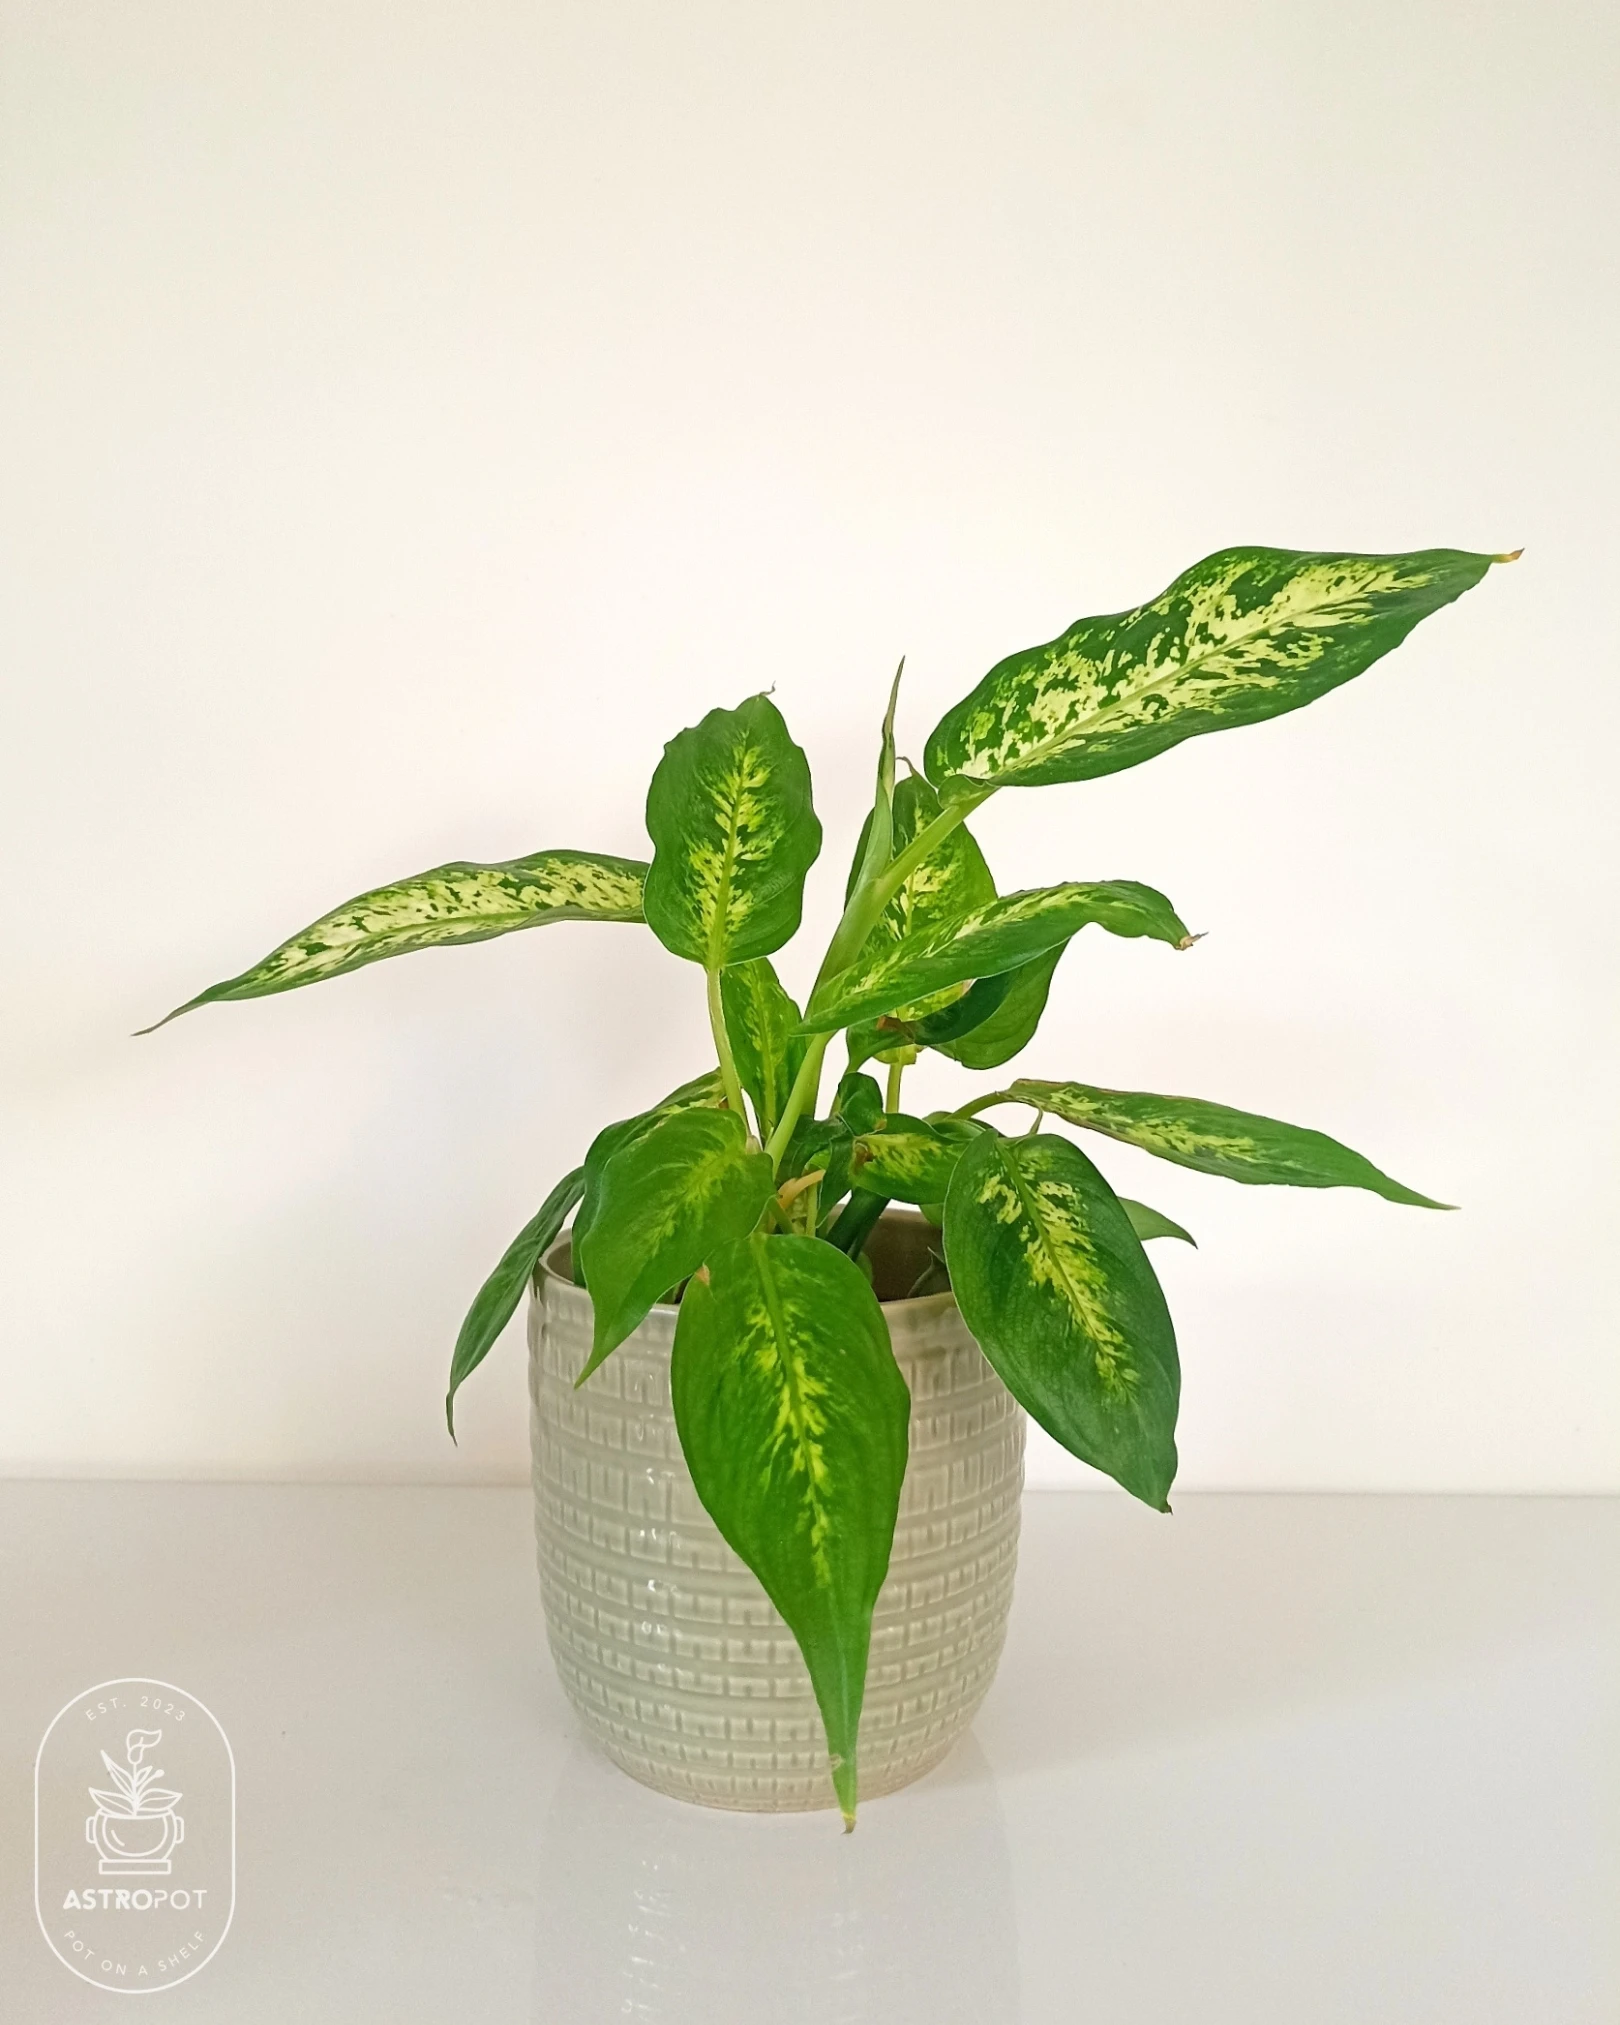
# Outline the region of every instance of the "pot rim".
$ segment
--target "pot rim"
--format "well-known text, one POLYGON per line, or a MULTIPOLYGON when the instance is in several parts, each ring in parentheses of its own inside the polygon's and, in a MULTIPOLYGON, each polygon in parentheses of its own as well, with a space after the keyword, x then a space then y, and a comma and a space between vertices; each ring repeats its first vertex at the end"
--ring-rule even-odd
MULTIPOLYGON (((588 1291, 573 1280, 571 1273, 571 1226, 548 1250, 534 1270, 530 1289, 536 1300, 542 1296, 542 1282, 559 1290, 560 1295, 588 1306, 590 1299, 588 1291)), ((954 1291, 948 1289, 939 1293, 879 1302, 885 1314, 900 1313, 920 1315, 956 1305, 954 1291)), ((892 1207, 884 1212, 878 1225, 936 1228, 914 1210, 892 1207)), ((655 1303, 650 1314, 672 1318, 678 1316, 680 1304, 661 1300, 655 1303)))

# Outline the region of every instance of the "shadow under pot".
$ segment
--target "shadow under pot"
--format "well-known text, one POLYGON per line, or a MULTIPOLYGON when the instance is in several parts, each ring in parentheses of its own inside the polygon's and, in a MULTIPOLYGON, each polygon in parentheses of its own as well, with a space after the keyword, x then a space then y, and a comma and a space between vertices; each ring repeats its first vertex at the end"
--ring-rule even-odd
MULTIPOLYGON (((588 1292, 573 1283, 566 1239, 547 1256, 538 1273, 529 1318, 532 1457, 541 1591, 551 1650, 566 1693, 596 1746, 632 1777, 668 1795, 715 1807, 764 1813, 834 1807, 825 1735, 806 1668, 793 1638, 752 1572, 727 1546, 699 1501, 680 1449, 670 1402, 669 1363, 678 1308, 660 1304, 578 1391, 573 1382, 591 1353, 592 1311, 588 1292)), ((993 1678, 1004 1640, 1019 1539, 1025 1416, 971 1338, 949 1293, 906 1299, 938 1235, 921 1216, 889 1211, 867 1246, 897 1360, 911 1393, 910 1452, 887 1579, 876 1604, 858 1749, 862 1799, 894 1791, 934 1768, 968 1727, 993 1678)))

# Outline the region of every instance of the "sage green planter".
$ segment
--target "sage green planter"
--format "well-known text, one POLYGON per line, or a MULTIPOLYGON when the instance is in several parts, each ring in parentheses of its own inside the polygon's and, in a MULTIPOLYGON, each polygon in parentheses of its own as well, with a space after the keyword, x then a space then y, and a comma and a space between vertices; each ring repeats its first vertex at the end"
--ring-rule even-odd
MULTIPOLYGON (((566 1243, 542 1265, 529 1317, 533 1466, 541 1589, 552 1653, 569 1699, 598 1747, 632 1777, 673 1797, 741 1811, 788 1811, 835 1807, 822 1722, 798 1645, 751 1572, 726 1545, 698 1500, 676 1436, 667 1376, 677 1308, 658 1305, 611 1359, 575 1390, 593 1338, 590 1296, 572 1282, 566 1243)), ((877 1600, 858 1745, 863 1794, 893 1792, 935 1766, 969 1725, 996 1672, 1012 1595, 1023 1471, 1025 1417, 966 1330, 951 1294, 884 1303, 896 1357, 911 1393, 910 1451, 887 1580, 877 1600)), ((889 1215, 873 1243, 878 1289, 913 1281, 930 1231, 920 1218, 889 1215)))

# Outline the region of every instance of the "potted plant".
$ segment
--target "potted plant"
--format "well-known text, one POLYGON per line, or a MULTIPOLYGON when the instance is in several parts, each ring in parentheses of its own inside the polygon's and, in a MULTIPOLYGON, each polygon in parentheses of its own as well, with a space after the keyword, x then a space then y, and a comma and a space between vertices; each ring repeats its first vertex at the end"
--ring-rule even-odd
POLYGON ((475 1300, 454 1349, 446 1412, 532 1282, 537 1516, 548 1627, 566 1686, 596 1737, 636 1775, 686 1796, 744 1808, 837 1803, 852 1824, 861 1763, 869 1792, 902 1783, 941 1756, 989 1684, 1010 1594, 1025 1410, 1070 1451, 1162 1511, 1176 1471, 1178 1347, 1144 1242, 1188 1234, 1147 1206, 1121 1198, 1057 1121, 1241 1183, 1365 1187, 1393 1202, 1441 1208, 1328 1136, 1197 1099, 1022 1079, 926 1117, 902 1109, 903 1072, 927 1048, 981 1071, 1008 1063, 1035 1034, 1059 958, 1084 926, 1185 951, 1196 941, 1164 894, 1131 880, 1073 881, 1000 896, 968 820, 996 792, 1087 780, 1139 764, 1188 738, 1298 709, 1358 674, 1506 558, 1446 550, 1371 556, 1238 547, 1208 557, 1138 609, 1080 621, 1057 639, 1002 660, 931 732, 920 771, 896 772, 896 675, 881 733, 872 808, 852 856, 843 914, 801 1007, 771 964, 799 927, 804 882, 822 847, 807 763, 768 696, 716 711, 669 742, 648 793, 651 863, 562 849, 495 864, 455 863, 359 896, 177 1011, 293 989, 394 955, 569 919, 639 923, 703 974, 716 1064, 648 1109, 606 1127, 518 1235, 475 1300), (827 1052, 839 1035, 849 1060, 822 1109, 827 1052), (1030 1129, 1011 1137, 985 1114, 1025 1106, 1030 1129))

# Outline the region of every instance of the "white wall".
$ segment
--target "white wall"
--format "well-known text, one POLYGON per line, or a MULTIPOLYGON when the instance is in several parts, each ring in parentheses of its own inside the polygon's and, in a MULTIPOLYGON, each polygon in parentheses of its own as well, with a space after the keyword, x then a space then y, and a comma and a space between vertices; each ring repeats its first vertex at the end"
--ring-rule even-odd
MULTIPOLYGON (((1089 933, 1069 956, 1027 1072, 1202 1094, 1328 1129, 1464 1213, 1445 1218, 1354 1194, 1245 1190, 1109 1151, 1112 1176, 1195 1228, 1202 1249, 1158 1251, 1183 1341, 1185 1486, 1617 1488, 1614 699, 1616 15, 1608 4, 1141 0, 1135 5, 414 0, 0 0, 4 606, 4 1392, 0 1460, 13 1471, 482 1478, 520 1475, 525 1437, 516 1340, 467 1388, 459 1453, 439 1417, 448 1344, 483 1272, 592 1133, 704 1063, 698 981, 639 930, 568 927, 386 965, 304 994, 202 1013, 139 1042, 129 1032, 353 891, 441 860, 571 844, 639 853, 644 783, 667 735, 767 684, 810 752, 830 841, 812 912, 826 926, 864 793, 885 678, 906 652, 905 749, 1002 653, 1145 595, 1226 543, 1528 550, 1352 688, 1266 728, 1204 740, 1101 784, 1001 796, 978 826, 1005 886, 1102 875, 1160 884, 1208 939, 1186 957, 1089 933)), ((914 1095, 944 1099, 968 1080, 940 1063, 914 1095)), ((1045 1445, 1038 1478, 1086 1477, 1045 1445)))

